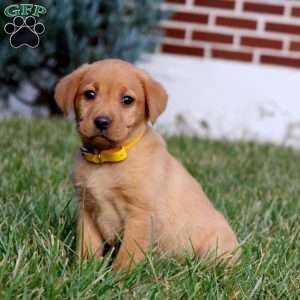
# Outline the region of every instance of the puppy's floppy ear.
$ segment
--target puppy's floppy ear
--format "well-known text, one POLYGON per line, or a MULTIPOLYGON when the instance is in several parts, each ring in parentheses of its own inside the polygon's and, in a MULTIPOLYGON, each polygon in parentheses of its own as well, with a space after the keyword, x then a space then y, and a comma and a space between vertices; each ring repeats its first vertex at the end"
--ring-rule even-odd
POLYGON ((153 125, 156 121, 158 117, 165 109, 167 104, 168 96, 166 91, 162 85, 157 81, 155 80, 148 74, 145 71, 138 69, 138 76, 140 79, 142 83, 144 90, 146 101, 146 107, 149 119, 153 125))
POLYGON ((58 83, 55 88, 55 91, 54 96, 57 103, 63 112, 67 114, 73 107, 74 106, 74 102, 78 89, 80 81, 85 73, 89 67, 89 65, 88 64, 84 64, 68 75, 62 78, 58 83))

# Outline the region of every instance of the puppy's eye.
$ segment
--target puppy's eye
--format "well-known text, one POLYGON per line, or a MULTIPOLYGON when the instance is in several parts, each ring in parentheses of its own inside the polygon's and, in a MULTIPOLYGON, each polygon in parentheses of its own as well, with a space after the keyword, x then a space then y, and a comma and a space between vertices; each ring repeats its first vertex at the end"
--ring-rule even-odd
POLYGON ((122 97, 122 103, 126 105, 129 105, 133 103, 134 102, 134 98, 130 96, 126 95, 122 97))
POLYGON ((92 90, 88 90, 84 92, 84 95, 86 99, 91 100, 95 99, 96 97, 96 92, 92 90))

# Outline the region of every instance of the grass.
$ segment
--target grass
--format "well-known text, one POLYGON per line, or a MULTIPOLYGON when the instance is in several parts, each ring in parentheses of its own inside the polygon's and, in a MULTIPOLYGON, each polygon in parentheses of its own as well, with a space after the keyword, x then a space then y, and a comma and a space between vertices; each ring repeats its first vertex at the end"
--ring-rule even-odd
POLYGON ((232 225, 242 243, 241 263, 226 273, 221 267, 187 257, 179 261, 172 258, 160 257, 150 253, 144 262, 131 272, 116 273, 111 271, 109 257, 92 260, 85 264, 81 263, 74 252, 75 240, 75 225, 73 196, 74 192, 69 179, 73 155, 79 144, 72 125, 62 120, 32 120, 1 120, 0 128, 0 299, 179 299, 226 299, 235 294, 238 299, 300 299, 300 172, 300 153, 295 150, 253 143, 230 143, 180 137, 168 137, 169 149, 201 183, 216 207, 224 213, 232 225))

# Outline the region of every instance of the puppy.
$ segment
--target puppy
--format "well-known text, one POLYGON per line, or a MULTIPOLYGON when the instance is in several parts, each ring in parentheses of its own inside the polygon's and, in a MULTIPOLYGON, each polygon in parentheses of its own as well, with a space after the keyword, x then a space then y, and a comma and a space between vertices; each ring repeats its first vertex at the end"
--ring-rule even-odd
POLYGON ((236 237, 223 215, 214 208, 199 184, 167 150, 164 141, 158 133, 148 125, 149 120, 153 125, 161 113, 165 110, 168 98, 165 89, 145 72, 124 61, 113 59, 109 59, 83 65, 60 81, 55 88, 55 99, 62 110, 66 113, 73 110, 75 112, 77 128, 84 147, 75 163, 73 178, 79 197, 78 220, 78 253, 85 258, 92 255, 103 256, 105 243, 113 247, 120 237, 122 242, 113 266, 116 269, 129 266, 131 262, 138 263, 152 246, 159 252, 181 255, 184 251, 202 257, 213 251, 219 256, 229 255, 231 260, 235 260, 236 256, 232 254, 238 245, 236 237))

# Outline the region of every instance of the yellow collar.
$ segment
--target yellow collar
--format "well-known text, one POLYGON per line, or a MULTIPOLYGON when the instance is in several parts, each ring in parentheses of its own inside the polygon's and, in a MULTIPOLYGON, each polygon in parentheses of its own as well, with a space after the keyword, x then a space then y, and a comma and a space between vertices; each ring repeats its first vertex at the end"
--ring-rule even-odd
POLYGON ((83 147, 80 148, 82 156, 86 159, 85 160, 91 163, 98 164, 102 164, 106 162, 119 162, 124 160, 127 158, 128 150, 129 150, 137 144, 142 138, 144 134, 144 130, 142 132, 127 143, 116 148, 101 151, 89 152, 89 150, 83 147))

